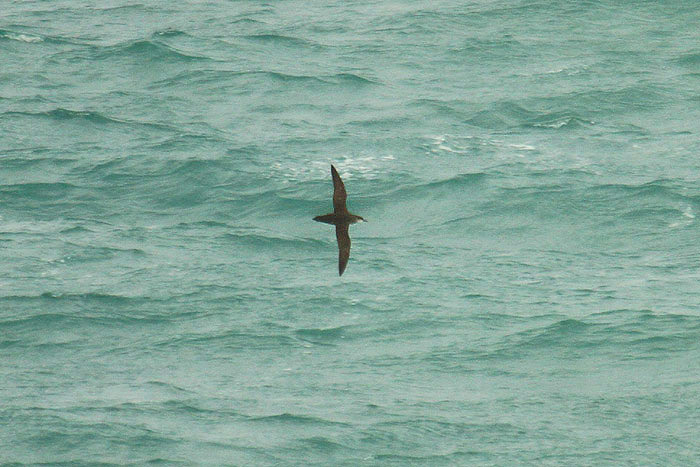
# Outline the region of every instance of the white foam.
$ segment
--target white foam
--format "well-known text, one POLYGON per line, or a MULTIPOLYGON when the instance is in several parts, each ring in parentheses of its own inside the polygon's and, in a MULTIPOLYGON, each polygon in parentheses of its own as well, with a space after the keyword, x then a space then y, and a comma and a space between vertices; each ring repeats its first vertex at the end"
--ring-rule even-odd
POLYGON ((306 161, 302 164, 282 162, 276 162, 271 165, 274 170, 283 174, 284 183, 289 183, 295 181, 312 179, 324 178, 329 176, 329 164, 333 164, 340 174, 344 181, 359 175, 363 178, 368 179, 374 178, 385 171, 383 167, 397 159, 393 154, 387 154, 382 156, 376 155, 364 155, 354 156, 342 154, 337 154, 326 160, 320 160, 306 161))
MULTIPOLYGON (((455 139, 446 134, 444 135, 434 136, 430 138, 433 139, 432 144, 435 147, 431 149, 431 152, 436 153, 442 151, 458 154, 464 154, 468 152, 466 147, 455 145, 453 140, 451 143, 451 146, 446 143, 448 136, 451 140, 455 139)), ((472 139, 471 135, 466 137, 462 137, 462 139, 472 139)))
POLYGON ((529 145, 523 144, 510 144, 509 147, 517 149, 526 150, 530 151, 535 150, 535 147, 529 145))
MULTIPOLYGON (((447 134, 437 136, 431 136, 432 142, 432 147, 429 151, 433 153, 447 152, 457 154, 467 154, 471 152, 475 146, 482 146, 498 148, 508 148, 523 151, 536 151, 535 147, 529 144, 520 143, 508 143, 502 139, 483 139, 473 136, 454 136, 447 134)), ((524 157, 521 154, 517 157, 524 157)))
POLYGON ((540 127, 558 129, 570 123, 571 119, 570 118, 566 118, 555 122, 549 123, 544 123, 536 124, 533 126, 540 127))
POLYGON ((34 43, 41 42, 44 40, 40 37, 36 36, 31 36, 23 34, 6 34, 6 37, 12 40, 15 40, 28 43, 34 43))
POLYGON ((464 151, 457 150, 450 147, 444 144, 439 144, 437 147, 438 149, 449 152, 456 153, 460 153, 464 151))
MULTIPOLYGON (((350 179, 359 172, 366 178, 371 178, 377 175, 379 168, 387 161, 391 161, 395 160, 395 156, 391 154, 383 156, 368 155, 352 157, 348 156, 336 159, 337 160, 334 164, 343 179, 350 179)), ((327 163, 323 163, 324 170, 327 170, 327 163)))
POLYGON ((683 215, 688 218, 690 219, 694 219, 695 217, 694 213, 692 211, 692 207, 690 206, 686 206, 683 210, 683 215))
POLYGON ((681 209, 683 217, 686 219, 680 221, 674 222, 669 224, 669 228, 675 228, 687 226, 693 223, 695 218, 695 214, 694 214, 691 206, 683 206, 681 209))

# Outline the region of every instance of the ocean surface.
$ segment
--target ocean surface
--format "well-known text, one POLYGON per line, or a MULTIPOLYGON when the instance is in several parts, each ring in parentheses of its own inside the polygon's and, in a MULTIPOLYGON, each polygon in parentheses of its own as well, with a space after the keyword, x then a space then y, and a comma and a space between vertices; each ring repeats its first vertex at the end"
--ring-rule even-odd
POLYGON ((0 464, 93 465, 580 465, 700 465, 700 3, 693 1, 534 0, 426 1, 163 1, 5 0, 0 8, 0 464), (349 209, 369 221, 351 226, 352 250, 345 274, 339 278, 334 228, 311 219, 332 210, 331 163, 345 180, 349 209))

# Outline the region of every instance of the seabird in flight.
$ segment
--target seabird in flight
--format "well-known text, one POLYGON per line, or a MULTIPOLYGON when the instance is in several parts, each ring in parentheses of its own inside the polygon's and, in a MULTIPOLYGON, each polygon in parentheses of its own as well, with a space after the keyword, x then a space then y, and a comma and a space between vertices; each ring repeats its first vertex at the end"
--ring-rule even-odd
POLYGON ((329 214, 313 217, 315 221, 331 224, 335 225, 339 252, 339 275, 342 275, 346 267, 349 257, 351 242, 349 235, 349 225, 361 221, 365 221, 362 217, 352 214, 347 210, 346 203, 347 194, 343 182, 334 166, 331 164, 331 172, 334 186, 333 201, 334 212, 329 214))

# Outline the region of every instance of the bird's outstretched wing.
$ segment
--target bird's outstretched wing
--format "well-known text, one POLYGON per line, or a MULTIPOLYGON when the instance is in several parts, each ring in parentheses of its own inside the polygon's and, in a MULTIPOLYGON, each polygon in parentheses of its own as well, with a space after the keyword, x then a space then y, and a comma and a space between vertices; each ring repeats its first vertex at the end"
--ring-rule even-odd
POLYGON ((347 213, 346 200, 347 196, 344 184, 337 171, 333 165, 331 165, 331 169, 334 188, 333 200, 334 212, 336 214, 343 214, 347 213))
POLYGON ((336 225, 336 234, 339 252, 339 275, 342 275, 346 267, 349 258, 351 243, 349 235, 349 223, 340 223, 336 225))

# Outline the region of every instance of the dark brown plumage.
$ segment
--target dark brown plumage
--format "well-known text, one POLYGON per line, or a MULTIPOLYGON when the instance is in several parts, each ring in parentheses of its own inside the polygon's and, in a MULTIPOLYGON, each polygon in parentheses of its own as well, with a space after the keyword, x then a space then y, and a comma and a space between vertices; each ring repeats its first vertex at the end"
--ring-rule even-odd
POLYGON ((344 184, 337 171, 333 165, 331 165, 331 172, 334 186, 333 201, 334 213, 314 217, 315 221, 336 225, 336 235, 339 252, 339 275, 342 275, 347 265, 349 257, 351 242, 349 235, 349 225, 361 221, 365 221, 362 217, 352 214, 347 210, 346 203, 347 195, 344 184))

